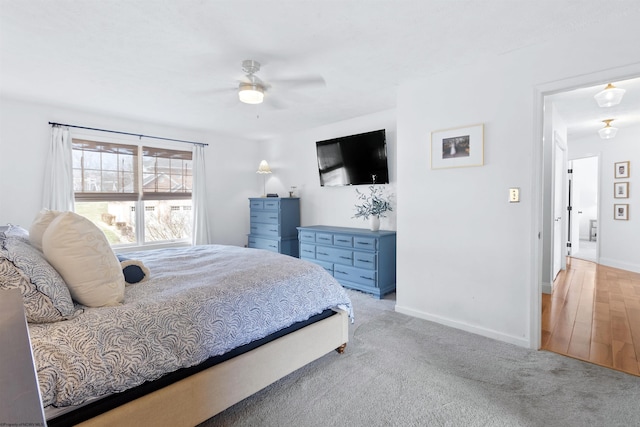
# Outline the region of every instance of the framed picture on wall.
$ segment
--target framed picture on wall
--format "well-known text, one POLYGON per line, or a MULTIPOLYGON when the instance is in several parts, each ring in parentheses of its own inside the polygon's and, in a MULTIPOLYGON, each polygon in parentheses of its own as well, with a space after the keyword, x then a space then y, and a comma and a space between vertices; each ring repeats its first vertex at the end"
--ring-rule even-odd
POLYGON ((617 182, 619 183, 614 183, 614 198, 628 198, 629 196, 629 182, 617 182))
POLYGON ((630 165, 630 161, 625 161, 623 162, 618 162, 614 164, 615 168, 615 178, 618 179, 629 178, 630 174, 629 169, 630 165))
POLYGON ((440 130, 431 132, 431 168, 434 169, 477 166, 482 166, 484 159, 483 124, 478 124, 469 126, 440 130))
POLYGON ((628 220, 629 218, 629 205, 627 204, 614 204, 614 219, 617 220, 628 220))

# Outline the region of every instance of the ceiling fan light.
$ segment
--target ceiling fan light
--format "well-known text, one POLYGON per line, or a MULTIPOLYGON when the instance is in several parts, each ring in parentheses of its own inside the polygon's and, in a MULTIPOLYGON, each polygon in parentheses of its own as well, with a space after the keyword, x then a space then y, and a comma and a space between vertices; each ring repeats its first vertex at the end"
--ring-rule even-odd
POLYGON ((603 122, 607 125, 598 131, 598 132, 601 138, 604 139, 610 139, 614 138, 618 130, 618 128, 612 127, 610 123, 614 119, 609 119, 607 120, 603 120, 603 122))
POLYGON ((601 91, 594 96, 597 102, 600 107, 609 107, 614 106, 620 103, 624 94, 626 91, 624 89, 616 88, 613 84, 609 83, 604 90, 601 91))
POLYGON ((256 84, 244 83, 240 83, 238 95, 241 102, 249 104, 259 104, 263 102, 264 98, 264 92, 262 87, 256 84))

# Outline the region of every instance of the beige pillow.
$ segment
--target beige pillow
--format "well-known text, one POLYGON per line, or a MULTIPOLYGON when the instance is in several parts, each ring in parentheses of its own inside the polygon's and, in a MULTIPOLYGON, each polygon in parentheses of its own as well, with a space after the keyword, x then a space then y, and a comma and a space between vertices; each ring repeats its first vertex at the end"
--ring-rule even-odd
POLYGON ((89 220, 72 212, 63 212, 52 221, 43 234, 42 243, 45 257, 64 279, 74 300, 86 306, 94 307, 119 305, 124 299, 125 282, 120 263, 111 248, 103 232, 89 220))
POLYGON ((32 246, 42 251, 42 237, 46 229, 50 224, 61 212, 47 209, 42 209, 38 214, 31 225, 29 231, 29 240, 32 246))

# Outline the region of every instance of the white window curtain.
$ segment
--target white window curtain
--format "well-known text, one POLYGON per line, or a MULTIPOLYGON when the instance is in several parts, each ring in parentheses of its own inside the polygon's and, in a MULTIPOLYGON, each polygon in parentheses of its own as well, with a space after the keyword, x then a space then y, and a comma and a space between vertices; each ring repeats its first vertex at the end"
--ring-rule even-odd
POLYGON ((193 175, 192 196, 193 224, 193 234, 192 241, 194 245, 202 245, 210 243, 209 228, 207 210, 206 193, 206 177, 205 158, 204 145, 195 144, 193 148, 193 160, 192 171, 193 175))
POLYGON ((45 169, 43 198, 42 203, 44 208, 60 211, 74 211, 74 195, 72 161, 72 147, 69 129, 58 126, 53 126, 51 130, 51 139, 45 169))

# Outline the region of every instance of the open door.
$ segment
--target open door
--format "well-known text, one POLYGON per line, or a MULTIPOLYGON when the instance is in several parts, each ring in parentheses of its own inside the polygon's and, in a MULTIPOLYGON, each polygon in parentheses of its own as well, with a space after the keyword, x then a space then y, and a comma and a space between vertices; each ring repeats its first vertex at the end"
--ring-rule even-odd
POLYGON ((566 235, 563 231, 564 229, 565 210, 567 205, 564 191, 566 180, 565 176, 567 161, 566 144, 558 134, 554 133, 553 170, 554 170, 553 185, 553 237, 552 278, 554 279, 561 270, 566 268, 566 235))

